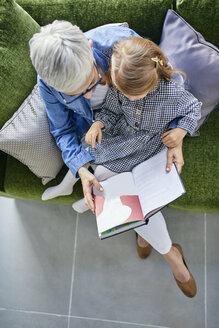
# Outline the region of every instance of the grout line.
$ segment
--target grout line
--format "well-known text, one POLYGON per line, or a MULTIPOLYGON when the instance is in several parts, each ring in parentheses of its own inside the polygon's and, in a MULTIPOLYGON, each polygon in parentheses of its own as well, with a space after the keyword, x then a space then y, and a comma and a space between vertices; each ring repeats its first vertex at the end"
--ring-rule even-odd
POLYGON ((208 214, 204 213, 204 278, 205 276, 204 283, 204 302, 205 324, 205 328, 207 328, 207 232, 207 215, 208 214))
POLYGON ((19 313, 31 314, 44 315, 50 316, 63 317, 68 317, 68 315, 58 314, 52 313, 42 312, 34 311, 26 310, 12 309, 4 308, 0 308, 0 311, 18 312, 19 313))
POLYGON ((75 274, 75 262, 76 258, 77 242, 78 223, 78 218, 79 214, 77 213, 76 219, 75 234, 74 249, 73 253, 72 270, 71 282, 70 293, 69 307, 68 316, 68 328, 70 327, 70 321, 71 315, 72 301, 73 289, 75 274))
POLYGON ((135 325, 138 327, 158 328, 170 328, 172 327, 161 326, 155 325, 145 324, 130 322, 126 322, 122 321, 112 320, 97 318, 87 317, 79 316, 75 316, 59 314, 43 312, 33 311, 24 310, 12 309, 4 308, 0 308, 0 311, 7 311, 20 313, 29 314, 42 315, 53 316, 57 317, 70 318, 86 320, 90 320, 94 321, 114 323, 118 324, 131 325, 135 325))
POLYGON ((118 324, 119 322, 119 324, 132 325, 136 325, 138 327, 142 327, 159 328, 170 328, 172 327, 161 326, 146 324, 136 323, 132 322, 128 322, 113 320, 104 319, 96 318, 87 317, 75 316, 71 316, 71 318, 81 319, 97 321, 104 322, 114 323, 118 324))

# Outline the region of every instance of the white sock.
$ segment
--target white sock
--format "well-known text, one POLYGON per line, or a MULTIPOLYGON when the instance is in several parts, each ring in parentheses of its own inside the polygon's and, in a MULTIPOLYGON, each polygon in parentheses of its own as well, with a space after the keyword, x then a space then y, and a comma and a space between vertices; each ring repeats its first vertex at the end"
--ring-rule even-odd
POLYGON ((88 209, 89 211, 89 207, 85 204, 85 199, 83 198, 79 200, 72 204, 72 208, 77 212, 79 213, 83 213, 87 211, 88 209))
POLYGON ((70 195, 73 191, 73 187, 75 183, 79 180, 79 178, 75 178, 72 174, 70 170, 69 170, 59 185, 51 187, 45 190, 41 197, 42 200, 48 200, 59 196, 70 195))

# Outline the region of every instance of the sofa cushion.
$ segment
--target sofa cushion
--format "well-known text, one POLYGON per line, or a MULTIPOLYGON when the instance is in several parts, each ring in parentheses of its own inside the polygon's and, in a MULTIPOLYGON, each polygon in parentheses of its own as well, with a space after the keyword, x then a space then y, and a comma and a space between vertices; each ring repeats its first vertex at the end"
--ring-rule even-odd
POLYGON ((201 118, 198 123, 195 135, 196 135, 199 128, 205 121, 212 110, 216 107, 219 102, 219 50, 212 44, 206 41, 200 33, 198 32, 179 15, 174 10, 168 10, 164 23, 161 39, 159 45, 174 67, 183 71, 187 74, 186 87, 195 97, 203 103, 201 111, 201 118))
POLYGON ((1 7, 0 12, 0 59, 0 88, 1 92, 0 103, 0 128, 8 120, 17 109, 32 90, 36 82, 36 73, 31 63, 29 56, 29 46, 28 42, 34 33, 39 31, 39 25, 18 5, 12 0, 0 0, 1 7))
POLYGON ((37 84, 29 96, 25 100, 18 110, 14 114, 4 125, 0 131, 0 149, 16 158, 24 164, 28 166, 31 171, 38 177, 42 178, 42 183, 45 184, 55 177, 57 175, 64 163, 62 159, 60 150, 56 145, 55 141, 50 133, 48 120, 45 109, 45 105, 39 94, 39 88, 37 84))
POLYGON ((212 43, 216 46, 219 47, 219 1, 205 0, 176 0, 176 11, 197 30, 203 35, 205 39, 212 43))
POLYGON ((41 26, 50 23, 55 19, 62 20, 67 20, 79 26, 84 32, 101 25, 114 22, 128 22, 129 26, 142 36, 150 37, 153 41, 157 42, 159 41, 162 29, 162 25, 166 12, 172 5, 172 0, 120 0, 82 0, 78 1, 60 0, 16 0, 41 26))

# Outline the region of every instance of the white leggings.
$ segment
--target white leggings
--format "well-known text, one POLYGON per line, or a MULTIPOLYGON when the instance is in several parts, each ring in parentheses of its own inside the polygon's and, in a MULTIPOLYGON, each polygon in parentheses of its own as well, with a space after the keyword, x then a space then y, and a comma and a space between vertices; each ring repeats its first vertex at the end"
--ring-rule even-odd
MULTIPOLYGON (((171 248, 172 244, 167 228, 165 220, 161 212, 159 212, 155 214, 149 219, 149 223, 138 228, 134 229, 139 235, 149 243, 151 244, 151 246, 161 254, 165 254, 169 252, 171 248)), ((106 168, 101 165, 99 165, 95 168, 94 175, 96 176, 97 180, 101 182, 102 181, 118 173, 113 172, 106 168)))

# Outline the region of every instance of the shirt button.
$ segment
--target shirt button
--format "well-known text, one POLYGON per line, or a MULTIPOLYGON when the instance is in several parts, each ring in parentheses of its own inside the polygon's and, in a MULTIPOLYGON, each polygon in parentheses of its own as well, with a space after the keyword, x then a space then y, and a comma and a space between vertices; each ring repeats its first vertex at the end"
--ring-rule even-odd
POLYGON ((137 109, 136 112, 137 115, 140 115, 141 113, 141 109, 137 109))
POLYGON ((64 103, 66 103, 66 99, 64 99, 64 103))
POLYGON ((139 127, 139 123, 137 122, 135 122, 135 127, 139 127))

